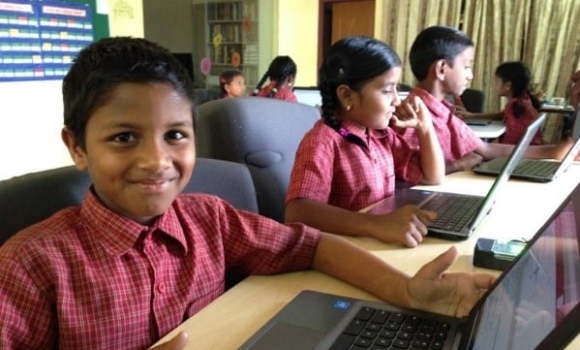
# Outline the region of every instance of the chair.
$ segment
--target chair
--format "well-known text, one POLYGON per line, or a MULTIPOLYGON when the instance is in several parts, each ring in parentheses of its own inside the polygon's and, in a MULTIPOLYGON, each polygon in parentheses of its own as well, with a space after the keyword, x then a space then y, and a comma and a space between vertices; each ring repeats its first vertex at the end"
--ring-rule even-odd
POLYGON ((460 97, 467 111, 474 113, 482 113, 484 110, 485 93, 483 91, 475 89, 467 88, 460 97))
MULTIPOLYGON (((88 173, 78 171, 73 165, 60 168, 31 173, 5 180, 0 181, 0 245, 18 231, 50 216, 59 210, 67 207, 80 205, 91 183, 88 173)), ((214 194, 228 201, 236 208, 254 212, 258 212, 256 194, 252 179, 246 165, 212 159, 206 159, 198 158, 193 173, 191 180, 183 191, 187 193, 196 192, 214 194)))
POLYGON ((282 222, 284 214, 284 200, 297 148, 303 136, 321 116, 316 108, 302 104, 261 97, 243 97, 213 101, 200 105, 196 117, 196 148, 199 156, 244 163, 248 166, 256 188, 260 214, 282 222))

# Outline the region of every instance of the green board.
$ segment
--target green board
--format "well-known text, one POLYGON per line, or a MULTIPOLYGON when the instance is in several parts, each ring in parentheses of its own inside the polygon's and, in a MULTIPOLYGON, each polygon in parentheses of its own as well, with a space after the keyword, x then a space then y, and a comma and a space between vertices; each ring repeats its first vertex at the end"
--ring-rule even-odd
POLYGON ((93 20, 94 40, 96 41, 103 38, 110 36, 109 29, 109 22, 108 15, 105 15, 97 13, 96 0, 68 0, 63 2, 79 4, 88 4, 91 8, 93 16, 93 20))

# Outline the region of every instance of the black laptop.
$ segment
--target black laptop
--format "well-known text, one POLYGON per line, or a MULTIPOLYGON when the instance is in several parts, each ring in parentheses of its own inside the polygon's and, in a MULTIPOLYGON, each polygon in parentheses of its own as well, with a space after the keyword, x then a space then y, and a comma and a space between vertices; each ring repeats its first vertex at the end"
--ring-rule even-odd
POLYGON ((507 269, 476 305, 467 317, 461 319, 424 312, 394 307, 384 303, 371 302, 311 291, 303 291, 243 344, 239 349, 248 350, 349 350, 424 349, 447 350, 451 349, 490 350, 561 350, 579 333, 580 305, 580 186, 578 186, 538 232, 511 267, 507 269))
POLYGON ((525 150, 545 120, 545 114, 528 126, 509 158, 503 165, 499 174, 485 197, 461 194, 410 189, 401 189, 396 191, 394 195, 385 199, 373 207, 369 212, 376 214, 390 213, 404 204, 416 204, 419 208, 437 212, 437 218, 428 225, 428 235, 450 240, 460 240, 467 239, 474 231, 491 210, 495 203, 496 198, 501 189, 507 182, 513 170, 523 156, 525 150))
MULTIPOLYGON (((511 177, 536 182, 550 182, 566 171, 574 161, 580 151, 580 109, 576 115, 572 129, 572 136, 575 141, 565 157, 561 161, 530 159, 522 159, 512 173, 511 177)), ((507 158, 497 158, 481 164, 477 167, 473 169, 475 173, 486 175, 497 175, 507 158)))

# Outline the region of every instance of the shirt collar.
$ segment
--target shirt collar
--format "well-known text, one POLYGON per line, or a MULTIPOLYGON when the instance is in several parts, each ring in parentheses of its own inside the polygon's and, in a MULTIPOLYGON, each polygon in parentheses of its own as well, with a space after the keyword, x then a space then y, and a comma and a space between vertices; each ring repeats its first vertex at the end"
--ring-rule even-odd
POLYGON ((434 117, 439 117, 448 116, 453 113, 454 107, 451 103, 446 100, 439 100, 430 93, 424 89, 419 87, 414 87, 410 93, 417 96, 423 101, 434 117))
POLYGON ((80 215, 84 218, 90 233, 99 244, 111 255, 121 255, 125 253, 135 246, 141 235, 147 232, 152 232, 156 230, 174 239, 182 246, 184 255, 186 255, 188 251, 184 233, 174 208, 172 204, 167 211, 160 216, 149 226, 143 225, 132 220, 105 207, 95 194, 92 186, 83 202, 80 215))

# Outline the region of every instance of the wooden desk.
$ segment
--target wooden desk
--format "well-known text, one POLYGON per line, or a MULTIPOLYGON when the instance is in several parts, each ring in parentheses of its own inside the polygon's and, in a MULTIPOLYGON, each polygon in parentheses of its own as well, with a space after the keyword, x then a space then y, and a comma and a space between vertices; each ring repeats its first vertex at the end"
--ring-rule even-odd
POLYGON ((491 140, 497 138, 502 135, 505 131, 505 124, 501 121, 493 121, 487 125, 468 125, 474 132, 479 138, 486 140, 491 140))
MULTIPOLYGON (((369 300, 377 300, 375 297, 357 288, 315 271, 308 271, 274 276, 251 276, 221 296, 164 338, 159 343, 164 342, 172 337, 180 330, 185 330, 189 333, 190 342, 187 349, 236 349, 297 294, 304 289, 309 289, 369 300)), ((497 274, 497 272, 473 267, 472 262, 473 248, 478 237, 530 238, 539 229, 580 181, 580 165, 573 164, 568 171, 555 181, 545 184, 511 180, 503 190, 495 207, 472 237, 465 241, 455 243, 460 253, 458 261, 451 267, 450 271, 484 271, 497 274)), ((414 273, 425 263, 431 260, 449 247, 450 242, 428 237, 419 247, 411 249, 385 244, 369 238, 347 238, 351 241, 367 249, 394 266, 410 274, 414 273)), ((442 185, 425 188, 482 195, 486 193, 494 180, 489 177, 479 176, 469 172, 450 174, 442 185)), ((580 349, 580 336, 567 349, 580 349)))

